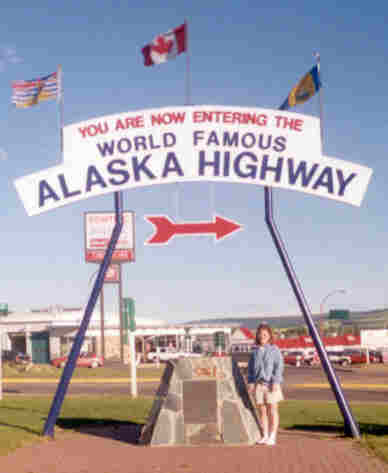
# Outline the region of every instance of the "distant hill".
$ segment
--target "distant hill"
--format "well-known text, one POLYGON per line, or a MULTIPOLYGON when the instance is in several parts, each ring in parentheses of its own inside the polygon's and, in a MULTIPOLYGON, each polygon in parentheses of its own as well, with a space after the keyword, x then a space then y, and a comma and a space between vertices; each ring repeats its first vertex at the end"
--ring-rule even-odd
MULTIPOLYGON (((245 327, 249 329, 256 329, 259 324, 264 322, 268 323, 271 327, 278 328, 291 328, 306 324, 302 315, 294 315, 296 316, 250 317, 227 317, 207 319, 203 319, 187 322, 191 324, 205 324, 209 325, 216 324, 227 324, 245 327)), ((355 324, 359 326, 359 328, 388 328, 388 308, 365 311, 350 312, 350 321, 345 321, 345 324, 355 324)), ((322 319, 327 320, 328 314, 313 314, 313 320, 316 322, 322 319)))
MULTIPOLYGON (((251 329, 256 329, 259 324, 265 322, 271 326, 275 328, 282 328, 295 327, 304 324, 304 320, 302 316, 289 316, 267 317, 243 317, 221 318, 203 319, 187 322, 190 324, 207 324, 205 325, 220 324, 235 325, 245 327, 251 329)), ((314 320, 319 320, 319 318, 314 317, 314 320)))

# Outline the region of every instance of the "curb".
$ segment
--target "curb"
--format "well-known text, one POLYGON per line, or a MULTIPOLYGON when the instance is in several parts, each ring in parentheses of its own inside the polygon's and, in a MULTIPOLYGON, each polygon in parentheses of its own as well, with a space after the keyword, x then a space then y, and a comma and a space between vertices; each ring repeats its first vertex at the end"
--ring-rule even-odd
MULTIPOLYGON (((130 378, 72 378, 69 384, 119 384, 121 383, 126 384, 131 382, 133 380, 130 378)), ((57 384, 60 380, 60 378, 30 378, 32 379, 24 378, 23 379, 17 378, 4 378, 3 380, 4 384, 30 384, 40 383, 47 384, 57 384)), ((160 382, 160 378, 137 378, 137 382, 143 382, 141 383, 152 382, 160 382)))
MULTIPOLYGON (((133 378, 127 377, 129 378, 72 378, 69 384, 126 384, 131 382, 133 378)), ((39 383, 46 384, 57 384, 60 380, 60 378, 3 378, 3 384, 35 384, 39 383)), ((361 390, 369 389, 384 390, 388 391, 388 385, 384 384, 371 384, 349 383, 340 384, 344 389, 361 390)), ((329 383, 303 383, 301 384, 287 384, 285 387, 305 389, 303 388, 312 389, 330 389, 331 387, 329 383)), ((137 382, 146 383, 151 383, 160 382, 162 378, 137 378, 137 382)))
MULTIPOLYGON (((341 386, 342 388, 356 390, 374 389, 383 390, 388 390, 388 385, 380 384, 371 384, 349 383, 342 383, 341 386)), ((327 388, 331 388, 330 383, 304 383, 302 384, 288 384, 287 387, 300 388, 320 388, 318 389, 327 388)))

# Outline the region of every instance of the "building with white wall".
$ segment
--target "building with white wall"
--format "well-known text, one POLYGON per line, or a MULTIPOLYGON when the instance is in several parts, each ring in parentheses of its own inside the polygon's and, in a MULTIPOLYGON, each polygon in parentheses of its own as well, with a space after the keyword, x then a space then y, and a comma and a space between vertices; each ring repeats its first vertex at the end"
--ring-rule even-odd
MULTIPOLYGON (((0 325, 2 329, 2 345, 3 352, 12 351, 24 352, 30 355, 34 363, 48 363, 51 359, 63 355, 68 354, 70 350, 84 315, 84 309, 59 309, 55 307, 47 310, 15 313, 0 317, 0 325)), ((221 331, 225 334, 226 341, 229 346, 232 327, 227 325, 177 324, 168 324, 162 320, 157 320, 144 317, 136 317, 136 327, 135 336, 137 352, 144 353, 152 346, 164 346, 171 345, 179 349, 192 350, 196 344, 200 344, 204 350, 214 350, 213 341, 214 332, 221 331)), ((125 335, 120 337, 120 327, 119 314, 106 312, 102 325, 100 311, 98 308, 92 315, 86 334, 82 350, 94 352, 100 355, 104 353, 106 359, 120 359, 122 349, 125 361, 128 357, 128 347, 125 343, 125 335), (104 350, 101 344, 104 339, 104 350), (120 340, 125 344, 122 348, 120 340)))

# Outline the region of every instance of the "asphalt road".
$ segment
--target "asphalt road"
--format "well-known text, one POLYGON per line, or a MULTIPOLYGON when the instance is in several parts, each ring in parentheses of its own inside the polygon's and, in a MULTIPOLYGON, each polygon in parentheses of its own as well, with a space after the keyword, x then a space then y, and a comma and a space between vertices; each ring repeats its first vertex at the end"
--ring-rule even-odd
MULTIPOLYGON (((388 402, 388 366, 381 366, 381 370, 377 367, 365 368, 358 368, 336 369, 336 375, 342 391, 348 402, 388 402)), ((335 400, 334 394, 328 384, 327 377, 321 367, 285 367, 285 381, 283 387, 286 400, 335 400)), ((93 383, 77 384, 73 383, 68 387, 67 395, 94 394, 131 395, 131 383, 93 383)), ((58 385, 54 383, 27 383, 3 384, 3 394, 46 395, 54 395, 58 385)), ((138 382, 138 395, 153 397, 159 385, 159 382, 138 382)))

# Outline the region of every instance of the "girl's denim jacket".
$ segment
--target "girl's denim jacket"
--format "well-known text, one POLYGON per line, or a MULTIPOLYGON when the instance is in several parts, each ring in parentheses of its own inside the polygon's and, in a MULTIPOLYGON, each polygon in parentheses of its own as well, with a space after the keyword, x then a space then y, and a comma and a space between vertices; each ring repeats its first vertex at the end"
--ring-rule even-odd
POLYGON ((256 347, 252 353, 248 363, 248 378, 247 380, 248 384, 260 382, 266 384, 279 384, 283 382, 283 378, 284 364, 282 355, 279 349, 276 345, 267 344, 260 347, 256 347))

